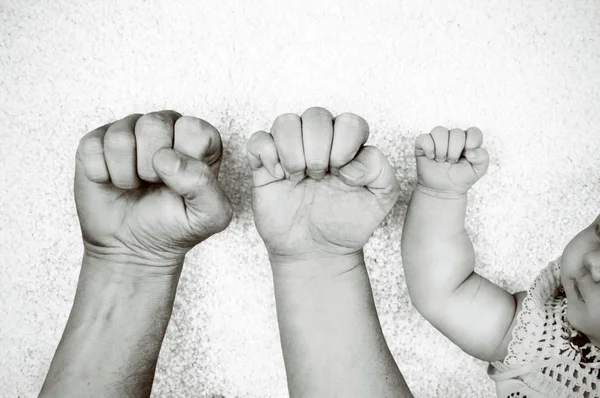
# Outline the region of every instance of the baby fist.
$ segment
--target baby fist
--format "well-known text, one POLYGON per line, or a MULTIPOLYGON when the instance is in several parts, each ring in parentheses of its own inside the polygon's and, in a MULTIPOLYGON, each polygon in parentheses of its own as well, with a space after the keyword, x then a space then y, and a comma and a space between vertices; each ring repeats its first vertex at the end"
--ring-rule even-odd
POLYGON ((226 228, 232 217, 231 206, 217 179, 222 153, 222 146, 219 132, 210 124, 200 119, 183 116, 171 110, 142 115, 135 114, 92 131, 81 139, 77 152, 74 192, 86 254, 104 258, 117 263, 139 263, 152 266, 169 266, 181 264, 186 253, 199 242, 226 228))
POLYGON ((417 171, 418 183, 423 187, 437 194, 445 196, 459 196, 465 194, 475 182, 483 176, 487 170, 489 162, 489 156, 487 151, 481 147, 483 139, 483 134, 477 127, 471 127, 465 131, 458 129, 449 130, 438 126, 429 134, 422 134, 417 138, 415 146, 415 155, 417 163, 417 171))

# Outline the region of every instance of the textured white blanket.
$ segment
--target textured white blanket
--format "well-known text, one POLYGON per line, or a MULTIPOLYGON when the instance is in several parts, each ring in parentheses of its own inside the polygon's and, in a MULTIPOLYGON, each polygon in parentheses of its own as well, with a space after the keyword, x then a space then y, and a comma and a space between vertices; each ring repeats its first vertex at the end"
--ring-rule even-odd
POLYGON ((244 143, 253 131, 268 128, 278 113, 303 111, 313 105, 324 106, 335 114, 351 110, 370 121, 373 143, 381 147, 395 165, 404 193, 388 219, 367 245, 368 265, 383 329, 395 358, 417 397, 492 397, 494 384, 485 376, 486 365, 459 351, 409 306, 400 257, 401 225, 415 177, 413 139, 436 125, 465 128, 475 124, 483 130, 492 161, 488 174, 471 192, 467 225, 478 254, 478 271, 511 291, 526 288, 540 268, 560 253, 570 237, 593 219, 600 209, 600 1, 375 1, 245 1, 0 0, 0 396, 29 397, 37 394, 65 324, 73 297, 82 253, 81 239, 72 196, 74 157, 79 138, 93 128, 131 113, 172 108, 208 120, 222 132, 227 151, 221 177, 237 214, 229 229, 199 246, 189 254, 160 360, 154 391, 155 397, 286 397, 285 376, 279 343, 270 271, 264 249, 253 225, 244 143))

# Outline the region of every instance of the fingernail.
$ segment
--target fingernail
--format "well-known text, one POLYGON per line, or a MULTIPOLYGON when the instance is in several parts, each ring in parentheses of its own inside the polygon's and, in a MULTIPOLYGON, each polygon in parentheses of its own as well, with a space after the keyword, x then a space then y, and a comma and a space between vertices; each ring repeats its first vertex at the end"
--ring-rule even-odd
POLYGON ((340 169, 340 174, 346 178, 355 181, 363 177, 366 173, 366 169, 361 163, 353 162, 340 169))
POLYGON ((320 179, 324 178, 325 174, 326 174, 325 170, 314 171, 308 170, 308 173, 311 178, 316 179, 320 179))
POLYGON ((174 175, 178 170, 180 166, 180 158, 176 151, 172 150, 162 150, 157 156, 157 165, 160 171, 164 174, 168 176, 174 175))
POLYGON ((293 174, 290 175, 290 180, 295 181, 301 181, 304 177, 304 171, 300 171, 302 172, 297 172, 293 174))
POLYGON ((285 177, 285 173, 280 163, 278 163, 275 167, 275 176, 279 178, 283 178, 285 177))

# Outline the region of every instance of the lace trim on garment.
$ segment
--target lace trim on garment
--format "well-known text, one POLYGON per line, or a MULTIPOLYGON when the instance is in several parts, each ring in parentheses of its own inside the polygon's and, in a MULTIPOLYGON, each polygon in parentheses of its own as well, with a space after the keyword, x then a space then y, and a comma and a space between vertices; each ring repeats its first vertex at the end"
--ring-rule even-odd
POLYGON ((498 380, 518 377, 532 387, 542 391, 562 391, 570 397, 573 392, 585 397, 597 396, 597 391, 600 391, 600 349, 592 344, 586 336, 572 328, 566 317, 567 303, 566 296, 560 282, 560 259, 552 262, 542 271, 528 291, 521 310, 517 317, 517 323, 512 333, 512 339, 509 344, 507 356, 503 362, 495 362, 491 365, 501 372, 492 378, 498 380))

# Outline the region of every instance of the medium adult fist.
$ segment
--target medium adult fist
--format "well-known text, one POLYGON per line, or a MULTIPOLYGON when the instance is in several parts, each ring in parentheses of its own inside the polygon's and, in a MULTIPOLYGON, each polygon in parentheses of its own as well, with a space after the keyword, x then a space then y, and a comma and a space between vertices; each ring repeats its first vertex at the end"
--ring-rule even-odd
POLYGON ((229 200, 217 181, 222 152, 222 145, 219 133, 212 125, 198 118, 183 116, 173 111, 161 111, 144 115, 134 114, 90 132, 82 138, 77 149, 74 193, 86 254, 109 259, 114 262, 133 263, 151 266, 172 266, 182 263, 186 253, 201 241, 226 228, 232 217, 232 209, 229 200))
POLYGON ((489 162, 489 156, 487 151, 481 147, 483 139, 483 134, 477 127, 471 127, 465 131, 458 129, 449 130, 443 127, 435 127, 430 134, 423 134, 416 138, 415 151, 417 169, 418 183, 422 186, 441 195, 463 195, 476 182, 484 175, 487 170, 489 162))
POLYGON ((293 114, 281 114, 274 122, 270 133, 259 131, 252 136, 248 143, 248 156, 253 175, 253 207, 256 226, 272 258, 302 260, 325 256, 353 254, 360 251, 369 238, 397 201, 400 189, 393 169, 380 150, 372 146, 364 146, 369 136, 369 128, 365 119, 350 113, 344 113, 334 118, 326 109, 315 107, 307 110, 300 116, 293 114))

